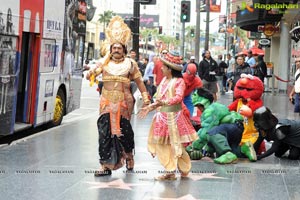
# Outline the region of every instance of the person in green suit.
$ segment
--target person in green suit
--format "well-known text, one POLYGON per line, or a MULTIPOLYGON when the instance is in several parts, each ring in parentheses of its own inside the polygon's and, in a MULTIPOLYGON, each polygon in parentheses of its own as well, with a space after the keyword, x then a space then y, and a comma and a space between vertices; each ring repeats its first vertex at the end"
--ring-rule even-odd
POLYGON ((214 159, 214 162, 220 164, 228 164, 233 163, 237 161, 238 157, 248 157, 250 161, 256 161, 256 154, 253 148, 253 146, 246 143, 240 147, 240 143, 244 129, 243 124, 243 117, 238 113, 234 111, 230 112, 226 106, 217 102, 213 102, 213 96, 211 92, 204 88, 200 88, 193 94, 192 98, 193 104, 197 107, 202 111, 201 120, 201 127, 197 132, 199 139, 195 141, 191 145, 187 147, 187 152, 197 151, 201 151, 204 149, 210 154, 215 152, 217 158, 214 159))

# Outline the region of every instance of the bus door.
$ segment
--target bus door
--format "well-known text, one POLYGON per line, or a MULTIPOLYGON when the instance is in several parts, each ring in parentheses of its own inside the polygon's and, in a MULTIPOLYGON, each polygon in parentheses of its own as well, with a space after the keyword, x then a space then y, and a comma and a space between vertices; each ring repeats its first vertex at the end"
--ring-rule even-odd
POLYGON ((23 32, 22 37, 20 65, 19 78, 17 90, 17 96, 16 119, 16 123, 34 124, 35 116, 35 112, 36 104, 38 100, 37 96, 38 76, 39 73, 38 68, 38 63, 40 47, 40 35, 38 34, 27 32, 23 32))

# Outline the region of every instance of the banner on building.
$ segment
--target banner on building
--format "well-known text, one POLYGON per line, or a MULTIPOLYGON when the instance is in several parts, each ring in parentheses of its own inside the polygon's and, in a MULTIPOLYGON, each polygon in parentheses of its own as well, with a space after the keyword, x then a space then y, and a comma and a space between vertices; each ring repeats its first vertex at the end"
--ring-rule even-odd
MULTIPOLYGON (((141 14, 140 17, 140 27, 151 28, 158 27, 159 23, 159 15, 153 15, 141 14)), ((131 14, 124 14, 118 13, 117 15, 121 16, 124 19, 129 19, 134 16, 131 14)))
MULTIPOLYGON (((221 10, 221 0, 210 0, 210 12, 220 12, 221 10)), ((200 0, 200 12, 206 12, 206 4, 207 0, 200 0)))
POLYGON ((226 23, 227 17, 226 15, 219 15, 219 27, 218 32, 221 33, 225 33, 226 31, 226 25, 227 21, 226 23))

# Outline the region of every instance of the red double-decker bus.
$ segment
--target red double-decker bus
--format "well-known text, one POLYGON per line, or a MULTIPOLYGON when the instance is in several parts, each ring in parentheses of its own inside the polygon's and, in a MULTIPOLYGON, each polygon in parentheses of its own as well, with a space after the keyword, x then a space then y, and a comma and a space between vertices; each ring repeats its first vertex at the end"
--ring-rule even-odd
POLYGON ((79 107, 81 88, 83 59, 84 55, 84 47, 88 6, 86 0, 0 0, 1 7, 0 8, 0 135, 8 135, 25 128, 34 127, 42 124, 49 123, 52 125, 59 125, 64 115, 79 107))

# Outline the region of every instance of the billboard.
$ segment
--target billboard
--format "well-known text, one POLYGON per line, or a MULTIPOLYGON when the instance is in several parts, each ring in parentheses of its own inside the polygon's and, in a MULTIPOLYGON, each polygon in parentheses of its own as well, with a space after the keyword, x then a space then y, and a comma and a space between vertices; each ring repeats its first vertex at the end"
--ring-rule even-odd
MULTIPOLYGON (((140 27, 151 28, 158 27, 159 25, 159 15, 151 15, 141 14, 140 17, 140 27)), ((133 14, 116 14, 122 17, 123 19, 128 18, 134 17, 131 15, 133 14)))
MULTIPOLYGON (((221 0, 210 0, 210 12, 220 12, 221 10, 221 0)), ((206 4, 207 0, 200 0, 200 12, 206 12, 206 4)))

